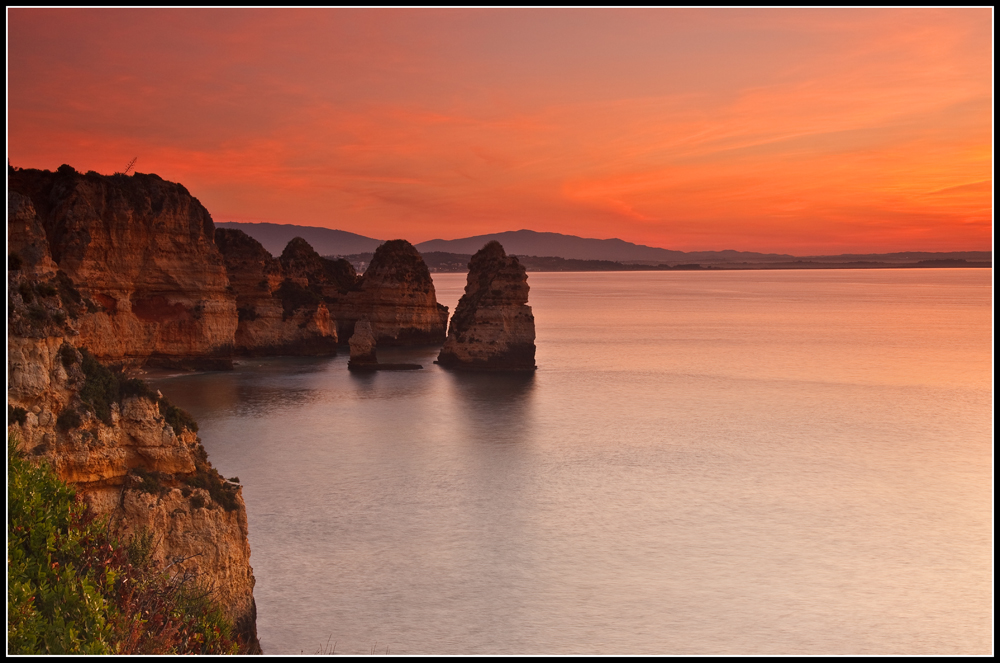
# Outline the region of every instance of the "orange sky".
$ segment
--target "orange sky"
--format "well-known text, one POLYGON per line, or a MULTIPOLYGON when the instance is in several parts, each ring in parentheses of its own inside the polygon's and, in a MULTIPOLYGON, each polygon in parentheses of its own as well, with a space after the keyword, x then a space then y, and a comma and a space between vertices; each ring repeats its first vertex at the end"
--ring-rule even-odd
POLYGON ((992 9, 597 9, 593 10, 427 9, 226 10, 8 9, 8 160, 13 166, 54 169, 63 163, 104 173, 121 170, 137 155, 136 169, 184 184, 219 221, 265 221, 337 228, 379 238, 446 239, 523 228, 629 241, 679 250, 754 250, 804 254, 858 252, 988 250, 992 248, 992 9))

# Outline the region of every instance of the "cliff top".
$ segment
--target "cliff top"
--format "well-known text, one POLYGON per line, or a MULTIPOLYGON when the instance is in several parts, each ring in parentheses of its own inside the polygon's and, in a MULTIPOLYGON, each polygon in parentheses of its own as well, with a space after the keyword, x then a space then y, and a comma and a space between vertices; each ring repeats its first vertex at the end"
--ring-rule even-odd
POLYGON ((375 251, 368 267, 362 277, 362 282, 383 279, 392 274, 392 280, 405 283, 419 283, 429 287, 432 283, 430 273, 422 257, 413 245, 404 239, 388 240, 380 245, 375 251))
POLYGON ((312 284, 334 285, 341 292, 346 292, 355 286, 358 278, 353 266, 348 261, 341 259, 333 260, 320 256, 304 238, 296 237, 287 244, 279 259, 286 277, 299 278, 306 278, 312 284))

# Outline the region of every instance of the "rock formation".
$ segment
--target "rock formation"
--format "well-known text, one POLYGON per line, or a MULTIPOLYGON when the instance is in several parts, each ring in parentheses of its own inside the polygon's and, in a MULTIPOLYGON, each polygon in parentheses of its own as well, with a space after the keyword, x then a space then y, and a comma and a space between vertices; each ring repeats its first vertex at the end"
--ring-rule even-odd
POLYGON ((7 217, 8 239, 7 249, 13 263, 10 267, 15 270, 22 270, 43 277, 53 276, 58 269, 51 258, 44 229, 29 198, 12 190, 8 195, 8 213, 7 217))
POLYGON ((376 343, 370 323, 366 320, 359 320, 355 325, 354 332, 349 341, 350 349, 350 359, 348 365, 348 369, 367 368, 377 365, 376 343))
MULTIPOLYGON (((249 653, 259 652, 255 623, 256 615, 246 513, 239 484, 223 480, 209 463, 193 422, 139 382, 118 377, 74 345, 80 338, 62 300, 59 282, 38 280, 27 270, 8 271, 8 432, 18 436, 23 452, 48 460, 62 479, 71 483, 98 514, 108 516, 123 536, 151 532, 157 544, 152 555, 162 568, 180 559, 171 569, 196 576, 234 623, 249 653)), ((63 285, 62 292, 71 297, 70 286, 63 285)))
POLYGON ((342 338, 350 338, 357 320, 366 319, 370 322, 376 341, 379 345, 413 345, 441 343, 444 339, 447 322, 447 308, 437 303, 433 281, 421 256, 411 244, 404 240, 391 240, 382 244, 376 250, 368 267, 357 283, 332 309, 337 320, 338 332, 342 338))
POLYGON ((355 325, 355 330, 349 341, 351 354, 347 369, 354 371, 387 371, 416 370, 423 369, 422 365, 405 363, 379 363, 376 354, 376 341, 370 323, 366 320, 360 320, 355 325))
POLYGON ((432 279, 419 253, 405 240, 388 241, 378 248, 365 274, 359 278, 348 261, 321 258, 301 237, 291 240, 278 260, 240 231, 222 230, 217 235, 209 212, 181 186, 147 174, 103 176, 93 172, 82 175, 66 164, 55 172, 8 168, 9 262, 46 278, 56 274, 79 293, 80 301, 71 312, 80 345, 105 362, 133 366, 149 363, 168 366, 204 368, 231 368, 233 354, 327 354, 350 337, 356 321, 368 318, 379 345, 435 344, 444 341, 448 310, 437 303, 432 279))
POLYGON ((8 236, 16 239, 12 248, 20 262, 42 270, 55 266, 67 276, 88 304, 78 318, 79 343, 105 361, 135 365, 150 361, 166 365, 226 366, 237 322, 235 297, 231 292, 223 261, 213 241, 214 225, 208 212, 184 187, 147 174, 102 176, 91 171, 84 176, 65 164, 56 172, 8 168, 8 211, 15 219, 8 236), (43 231, 46 244, 41 244, 38 229, 43 231))
POLYGON ((447 338, 437 360, 440 365, 459 369, 485 371, 530 371, 535 369, 534 321, 531 309, 527 304, 529 288, 525 269, 514 256, 508 256, 499 242, 491 241, 471 258, 465 292, 458 304, 451 320, 447 338))
POLYGON ((319 255, 308 242, 300 237, 294 237, 286 246, 279 259, 285 277, 305 287, 309 287, 326 298, 338 299, 356 286, 358 277, 351 263, 343 259, 332 260, 319 255))
POLYGON ((338 338, 335 323, 324 300, 323 293, 339 293, 339 278, 347 283, 341 289, 345 290, 357 280, 353 268, 345 261, 340 265, 318 256, 304 240, 297 239, 290 242, 280 260, 275 258, 258 242, 241 231, 220 228, 215 231, 215 241, 223 257, 231 285, 236 296, 238 321, 233 344, 234 353, 241 355, 319 355, 336 353, 338 338))

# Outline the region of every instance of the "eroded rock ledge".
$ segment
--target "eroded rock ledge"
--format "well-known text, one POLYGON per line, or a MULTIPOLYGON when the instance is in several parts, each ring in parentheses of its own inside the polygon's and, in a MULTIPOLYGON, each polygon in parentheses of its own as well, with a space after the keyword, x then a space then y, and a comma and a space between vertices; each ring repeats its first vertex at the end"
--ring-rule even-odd
POLYGON ((442 366, 464 370, 487 371, 535 371, 535 334, 533 314, 527 303, 529 288, 525 269, 514 256, 508 256, 499 242, 491 241, 471 258, 465 292, 458 304, 451 320, 448 335, 437 361, 442 366))

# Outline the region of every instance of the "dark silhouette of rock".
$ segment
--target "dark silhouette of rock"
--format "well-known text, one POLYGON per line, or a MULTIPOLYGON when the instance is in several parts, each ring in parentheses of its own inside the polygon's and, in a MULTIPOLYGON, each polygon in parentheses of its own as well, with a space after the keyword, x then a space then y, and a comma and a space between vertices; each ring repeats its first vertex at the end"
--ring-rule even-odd
POLYGON ((514 256, 508 256, 499 242, 491 241, 471 258, 465 292, 452 317, 447 338, 437 360, 439 365, 466 370, 489 371, 531 371, 535 369, 534 321, 531 309, 527 304, 529 288, 525 269, 514 256))
POLYGON ((294 237, 286 246, 279 259, 285 277, 295 280, 302 285, 317 288, 324 296, 336 298, 354 288, 358 279, 356 272, 350 262, 342 259, 333 260, 320 256, 304 238, 294 237))

